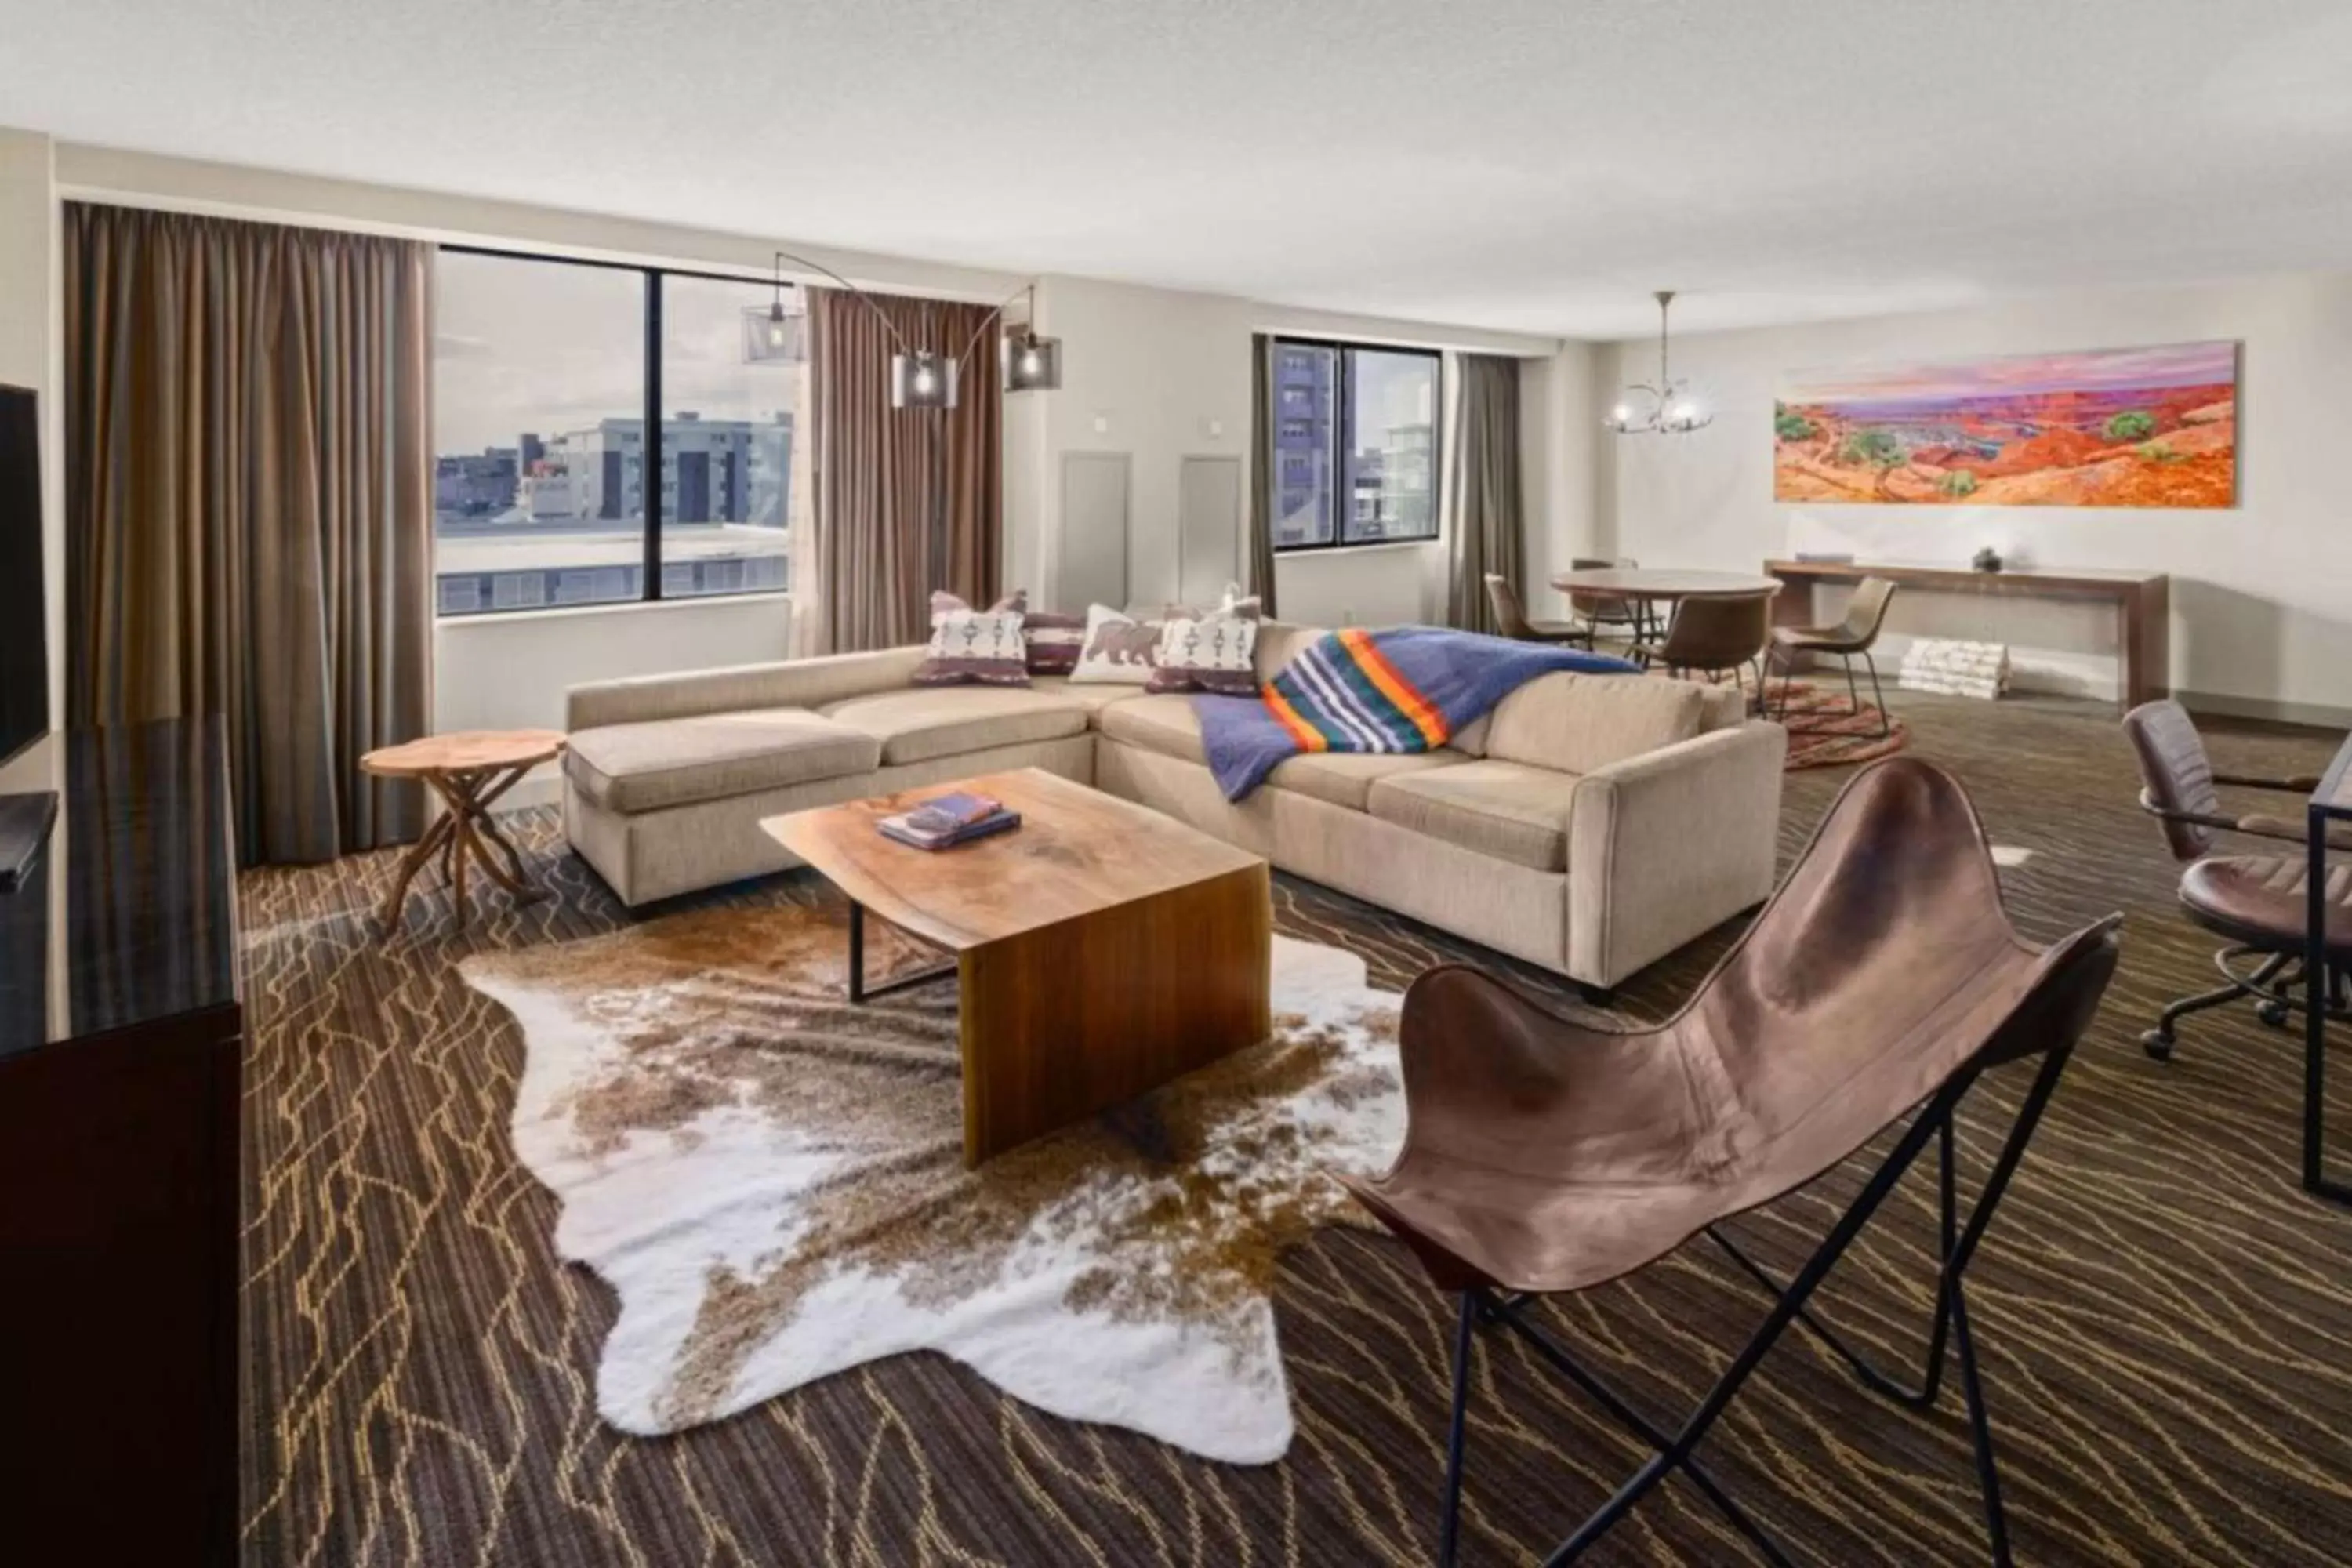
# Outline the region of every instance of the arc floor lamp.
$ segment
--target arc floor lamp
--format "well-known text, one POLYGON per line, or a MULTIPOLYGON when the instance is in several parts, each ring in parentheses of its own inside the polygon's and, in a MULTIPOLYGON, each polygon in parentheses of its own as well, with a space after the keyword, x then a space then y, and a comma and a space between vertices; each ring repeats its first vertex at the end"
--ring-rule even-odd
POLYGON ((824 276, 856 299, 874 315, 892 342, 890 401, 893 409, 937 411, 931 428, 935 479, 927 553, 931 590, 942 588, 947 550, 947 414, 959 405, 963 370, 984 335, 1016 300, 1028 299, 1029 316, 1017 331, 1005 331, 1002 347, 1002 388, 1007 394, 1057 389, 1062 378, 1061 342, 1034 331, 1034 281, 1024 285, 994 306, 977 324, 956 354, 912 343, 871 295, 824 264, 788 251, 774 252, 774 299, 765 312, 754 311, 747 324, 749 351, 755 359, 797 361, 806 358, 805 316, 786 311, 784 266, 788 261, 824 276))

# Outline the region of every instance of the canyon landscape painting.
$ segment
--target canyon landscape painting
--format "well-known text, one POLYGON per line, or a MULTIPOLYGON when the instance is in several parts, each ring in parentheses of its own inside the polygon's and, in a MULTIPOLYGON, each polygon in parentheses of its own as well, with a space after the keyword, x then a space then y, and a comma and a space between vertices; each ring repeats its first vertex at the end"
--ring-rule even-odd
POLYGON ((2236 504, 2237 343, 2210 342, 2143 348, 2016 356, 1790 375, 1775 404, 1775 500, 1780 501, 2223 509, 2236 504))

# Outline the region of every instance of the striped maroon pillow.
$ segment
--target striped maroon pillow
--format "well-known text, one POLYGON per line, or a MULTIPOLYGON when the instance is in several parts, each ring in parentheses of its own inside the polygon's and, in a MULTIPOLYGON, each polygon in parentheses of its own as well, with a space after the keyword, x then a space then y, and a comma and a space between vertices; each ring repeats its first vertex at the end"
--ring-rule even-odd
POLYGON ((1027 615, 1024 623, 1027 668, 1031 675, 1069 675, 1075 668, 1085 643, 1086 617, 1060 613, 1042 612, 1027 615))

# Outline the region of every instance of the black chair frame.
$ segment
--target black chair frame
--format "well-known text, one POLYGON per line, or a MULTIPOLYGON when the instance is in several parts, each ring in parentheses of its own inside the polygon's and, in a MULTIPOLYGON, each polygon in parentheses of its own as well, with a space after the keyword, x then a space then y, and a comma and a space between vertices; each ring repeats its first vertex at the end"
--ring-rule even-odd
POLYGON ((1548 1568, 1574 1562, 1616 1526, 1657 1485, 1676 1470, 1684 1473, 1766 1563, 1785 1566, 1792 1561, 1759 1522, 1735 1501, 1695 1457, 1696 1448, 1790 1323, 1800 1323, 1849 1365, 1866 1388, 1906 1408, 1925 1412, 1937 1405, 1949 1350, 1957 1348, 1991 1562, 2005 1568, 2011 1561, 1995 1445, 1965 1299, 1963 1278, 2071 1056, 2072 1044, 2049 1049, 1964 1225, 1958 1215, 1954 1117, 1984 1068, 1976 1068, 1950 1080, 1916 1113, 1895 1144, 1794 1277, 1784 1283, 1748 1255, 1716 1224, 1705 1232, 1738 1267, 1776 1298, 1767 1317, 1689 1415, 1673 1431, 1649 1419, 1525 1317, 1533 1296, 1478 1289, 1462 1293, 1454 1359, 1454 1386, 1438 1563, 1449 1568, 1457 1561, 1472 1357, 1475 1332, 1497 1325, 1523 1338, 1539 1356, 1654 1448, 1654 1454, 1545 1560, 1548 1568), (1932 1137, 1937 1142, 1940 1257, 1934 1317, 1921 1382, 1915 1387, 1895 1382, 1847 1345, 1806 1303, 1923 1151, 1932 1137))
MULTIPOLYGON (((1883 739, 1891 735, 1891 716, 1885 702, 1880 677, 1869 648, 1855 650, 1808 649, 1818 657, 1824 652, 1835 652, 1842 660, 1850 692, 1849 716, 1859 717, 1861 707, 1853 660, 1858 656, 1864 660, 1873 684, 1874 704, 1883 721, 1877 737, 1883 739)), ((1815 732, 1804 727, 1787 725, 1788 707, 1797 668, 1792 652, 1786 660, 1779 721, 1793 733, 1815 732)), ((1767 674, 1771 668, 1773 648, 1769 647, 1763 655, 1767 674)))

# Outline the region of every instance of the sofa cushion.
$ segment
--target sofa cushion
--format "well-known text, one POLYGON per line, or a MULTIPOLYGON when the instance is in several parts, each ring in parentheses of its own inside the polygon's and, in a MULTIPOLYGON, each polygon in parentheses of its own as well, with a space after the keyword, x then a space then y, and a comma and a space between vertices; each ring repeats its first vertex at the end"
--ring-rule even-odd
POLYGON ((1205 765, 1206 757, 1199 721, 1189 696, 1178 694, 1134 695, 1098 710, 1096 718, 1097 727, 1105 734, 1144 750, 1205 765))
POLYGON ((1487 739, 1491 724, 1492 709, 1455 731, 1447 742, 1448 748, 1474 758, 1485 758, 1487 754, 1487 739))
POLYGON ((908 763, 995 746, 1045 741, 1083 732, 1089 723, 1087 706, 1068 697, 1025 688, 961 687, 940 689, 910 689, 849 699, 824 708, 826 717, 879 741, 883 763, 908 763))
POLYGON ((1273 679, 1292 658, 1323 635, 1325 628, 1303 626, 1274 620, 1262 620, 1257 633, 1253 657, 1257 682, 1261 687, 1273 679))
POLYGON ((1505 761, 1485 760, 1435 771, 1392 775, 1378 781, 1370 792, 1369 809, 1372 816, 1465 848, 1541 871, 1560 872, 1566 868, 1566 830, 1577 776, 1572 774, 1505 761))
POLYGON ((1445 770, 1463 763, 1459 754, 1442 750, 1424 753, 1366 753, 1324 752, 1301 754, 1278 764, 1267 777, 1267 784, 1309 796, 1354 811, 1366 811, 1369 793, 1376 782, 1445 770))
POLYGON ((1717 685, 1695 682, 1701 693, 1701 716, 1698 728, 1700 733, 1737 728, 1748 721, 1749 715, 1748 692, 1738 683, 1717 685))
POLYGON ((1032 689, 1041 693, 1049 693, 1060 699, 1079 705, 1092 716, 1111 704, 1139 700, 1142 694, 1140 689, 1126 686, 1072 682, 1067 675, 1032 675, 1032 689))
POLYGON ((780 708, 609 725, 572 733, 563 766, 573 784, 592 802, 618 812, 635 813, 716 799, 870 771, 881 762, 882 746, 876 738, 803 708, 780 708))
POLYGON ((1704 706, 1703 689, 1687 682, 1625 675, 1599 675, 1562 672, 1543 676, 1521 685, 1495 707, 1486 739, 1486 753, 1491 758, 1580 774, 1695 737, 1698 732, 1704 706))

